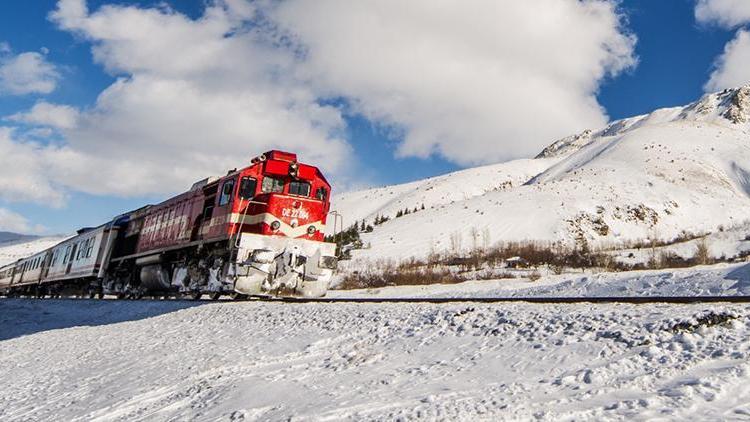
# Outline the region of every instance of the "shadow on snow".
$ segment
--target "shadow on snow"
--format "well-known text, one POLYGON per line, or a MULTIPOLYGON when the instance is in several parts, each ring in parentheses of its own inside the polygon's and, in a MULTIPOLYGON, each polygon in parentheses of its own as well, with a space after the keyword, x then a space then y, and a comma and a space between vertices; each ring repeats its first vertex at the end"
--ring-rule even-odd
POLYGON ((1 298, 0 303, 0 341, 50 330, 84 326, 96 326, 145 319, 180 310, 210 304, 210 302, 166 301, 150 301, 146 300, 136 301, 65 299, 15 299, 1 298))

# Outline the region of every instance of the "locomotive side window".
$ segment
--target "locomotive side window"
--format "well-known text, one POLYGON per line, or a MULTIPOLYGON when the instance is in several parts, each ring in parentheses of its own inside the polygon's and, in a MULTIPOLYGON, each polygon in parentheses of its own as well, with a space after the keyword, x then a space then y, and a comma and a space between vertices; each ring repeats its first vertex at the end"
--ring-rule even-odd
POLYGON ((257 187, 257 180, 254 178, 248 177, 244 177, 241 179, 240 188, 238 194, 241 199, 247 200, 251 199, 255 196, 255 192, 257 187))
POLYGON ((300 181, 291 181, 289 187, 289 194, 302 196, 306 197, 310 195, 311 186, 308 182, 300 181))
POLYGON ((236 180, 232 179, 224 182, 221 193, 218 206, 222 206, 227 204, 231 201, 233 194, 235 181, 236 180))
POLYGON ((319 187, 316 191, 315 197, 320 200, 324 202, 327 198, 328 193, 326 188, 324 187, 319 187))
POLYGON ((284 181, 281 179, 275 178, 273 177, 267 176, 263 178, 262 185, 262 193, 283 193, 284 181))

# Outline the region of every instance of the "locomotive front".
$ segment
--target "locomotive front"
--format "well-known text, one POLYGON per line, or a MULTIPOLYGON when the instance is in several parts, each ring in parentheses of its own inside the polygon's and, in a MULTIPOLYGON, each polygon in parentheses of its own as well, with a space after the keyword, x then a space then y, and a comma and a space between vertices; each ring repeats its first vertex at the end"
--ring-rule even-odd
POLYGON ((235 281, 234 290, 239 293, 250 295, 278 295, 289 294, 310 297, 321 296, 325 294, 337 263, 335 255, 336 244, 323 242, 329 206, 330 185, 316 167, 298 163, 294 154, 277 151, 272 151, 253 160, 253 165, 242 171, 238 178, 237 197, 228 219, 228 229, 235 252, 230 274, 235 281))

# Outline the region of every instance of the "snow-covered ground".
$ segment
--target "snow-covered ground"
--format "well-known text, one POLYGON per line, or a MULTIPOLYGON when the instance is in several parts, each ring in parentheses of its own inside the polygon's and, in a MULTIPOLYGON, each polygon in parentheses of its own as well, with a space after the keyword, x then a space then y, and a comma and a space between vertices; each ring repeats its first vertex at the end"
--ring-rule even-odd
POLYGON ((744 420, 750 415, 750 305, 649 305, 415 304, 292 304, 251 302, 189 303, 185 302, 26 300, 0 300, 0 392, 0 421, 348 420, 623 420, 744 420), (697 319, 710 313, 736 318, 719 325, 700 327, 697 319))

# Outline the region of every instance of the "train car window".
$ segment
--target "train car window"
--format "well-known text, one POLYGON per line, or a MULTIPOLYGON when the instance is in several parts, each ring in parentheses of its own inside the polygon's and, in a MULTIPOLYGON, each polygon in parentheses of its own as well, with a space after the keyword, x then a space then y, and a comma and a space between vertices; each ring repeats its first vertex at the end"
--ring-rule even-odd
POLYGON ((248 177, 244 177, 241 179, 240 188, 238 194, 241 199, 247 200, 252 199, 255 195, 256 190, 257 186, 257 180, 254 178, 248 177))
POLYGON ((310 183, 302 181, 291 181, 289 187, 289 194, 303 196, 308 197, 310 194, 311 187, 310 183))
POLYGON ((262 193, 283 193, 284 183, 283 179, 276 178, 269 176, 264 176, 262 183, 262 193))
POLYGON ((231 200, 233 195, 235 179, 231 179, 224 182, 221 193, 218 206, 222 206, 228 204, 231 200))
POLYGON ((93 251, 94 243, 93 238, 91 239, 89 239, 89 244, 87 248, 86 256, 87 258, 91 257, 92 251, 93 251))
POLYGON ((326 188, 324 187, 319 187, 316 191, 315 198, 324 201, 328 198, 327 197, 328 193, 326 188))

